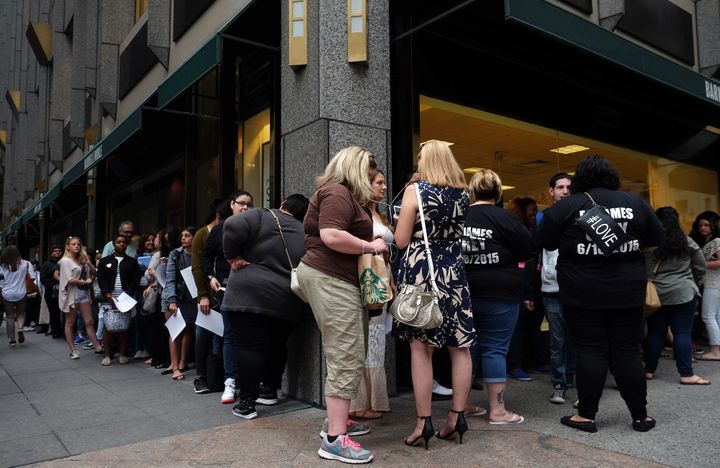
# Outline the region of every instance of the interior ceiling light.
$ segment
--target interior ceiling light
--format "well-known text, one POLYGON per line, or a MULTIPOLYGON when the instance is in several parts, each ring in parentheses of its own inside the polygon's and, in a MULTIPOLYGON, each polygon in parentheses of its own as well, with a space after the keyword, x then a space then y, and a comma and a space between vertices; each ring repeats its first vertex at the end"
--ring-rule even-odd
POLYGON ((502 185, 502 190, 505 191, 511 190, 516 188, 515 186, 507 185, 502 185))
POLYGON ((482 170, 484 168, 476 167, 470 167, 462 169, 464 170, 462 171, 466 173, 472 174, 476 173, 482 170))
POLYGON ((720 135, 720 128, 711 125, 707 125, 704 129, 709 132, 714 133, 718 135, 720 135))
POLYGON ((581 145, 574 144, 552 149, 548 151, 555 152, 561 154, 570 154, 583 151, 591 149, 581 145))

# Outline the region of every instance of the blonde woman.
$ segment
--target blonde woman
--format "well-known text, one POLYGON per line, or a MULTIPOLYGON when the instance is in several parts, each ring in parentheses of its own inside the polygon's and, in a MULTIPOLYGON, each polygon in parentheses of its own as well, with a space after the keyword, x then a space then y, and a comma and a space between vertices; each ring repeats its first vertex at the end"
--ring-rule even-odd
MULTIPOLYGON (((381 417, 383 412, 390 412, 385 369, 384 365, 386 341, 385 336, 385 321, 387 313, 387 304, 382 310, 380 315, 370 318, 368 330, 368 348, 365 367, 356 398, 352 400, 350 406, 350 417, 362 419, 376 419, 381 417)), ((384 199, 387 188, 384 172, 376 169, 370 179, 373 190, 373 199, 368 205, 372 217, 374 237, 382 237, 388 245, 393 244, 393 233, 387 218, 381 214, 378 208, 379 202, 384 199)))
POLYGON ((461 248, 461 242, 469 200, 464 175, 447 144, 437 140, 430 140, 421 146, 418 156, 418 182, 406 187, 395 234, 396 245, 401 249, 408 248, 406 260, 402 261, 395 277, 400 289, 402 283, 425 285, 430 291, 430 279, 421 224, 418 220, 418 204, 416 189, 420 193, 437 283, 443 322, 439 328, 424 330, 397 323, 397 338, 409 341, 411 352, 411 369, 417 414, 416 429, 403 441, 411 446, 420 445, 424 440, 426 449, 434 432, 431 419, 431 401, 433 376, 432 355, 435 348, 447 347, 451 356, 453 389, 452 404, 445 426, 434 434, 440 439, 452 439, 457 434, 460 443, 468 427, 464 415, 464 411, 471 384, 472 363, 469 350, 475 339, 475 331, 461 248))
POLYGON ((92 342, 92 346, 86 347, 90 349, 95 348, 95 354, 102 354, 103 350, 96 337, 91 307, 92 286, 96 268, 92 265, 79 237, 71 236, 66 240, 64 256, 58 262, 60 271, 59 288, 59 295, 58 300, 60 309, 66 314, 65 321, 65 336, 70 352, 70 359, 79 359, 80 355, 73 342, 73 328, 79 311, 86 326, 86 332, 92 342))
POLYGON ((383 238, 373 239, 373 222, 364 208, 374 197, 369 178, 376 165, 373 155, 366 148, 350 147, 338 152, 330 161, 324 174, 316 180, 317 190, 310 200, 309 207, 304 222, 306 252, 298 267, 298 280, 308 300, 321 333, 327 368, 325 391, 328 416, 321 432, 323 438, 318 453, 320 457, 350 463, 369 463, 374 456, 348 437, 366 434, 370 431, 368 426, 348 419, 350 400, 355 398, 364 368, 367 342, 368 316, 361 304, 357 268, 357 257, 365 252, 376 251, 384 254, 388 249, 383 238))

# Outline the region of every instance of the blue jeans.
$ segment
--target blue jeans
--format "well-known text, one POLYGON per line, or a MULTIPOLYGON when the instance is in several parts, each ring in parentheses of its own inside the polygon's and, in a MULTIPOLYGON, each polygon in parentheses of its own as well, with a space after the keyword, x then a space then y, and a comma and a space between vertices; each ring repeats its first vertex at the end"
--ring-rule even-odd
POLYGON ((478 338, 478 346, 472 348, 471 352, 474 366, 480 356, 483 381, 487 383, 503 383, 507 381, 506 358, 510 342, 518 317, 520 305, 518 301, 511 301, 499 299, 473 298, 472 301, 474 322, 478 338))
POLYGON ((576 365, 575 350, 563 314, 562 305, 557 297, 543 295, 543 302, 547 319, 549 324, 549 340, 550 360, 552 371, 552 376, 551 378, 553 386, 560 384, 566 387, 570 382, 568 382, 568 374, 574 374, 576 365))
POLYGON ((228 315, 233 313, 221 309, 224 325, 223 348, 223 361, 225 377, 226 378, 236 379, 237 373, 237 364, 239 351, 237 343, 235 342, 234 335, 230 326, 230 320, 228 315))
POLYGON ((677 370, 682 377, 690 377, 694 375, 692 364, 692 342, 691 335, 697 302, 697 298, 683 304, 663 306, 647 318, 648 331, 644 349, 645 372, 655 373, 661 351, 665 342, 666 333, 669 326, 673 334, 673 347, 677 370))

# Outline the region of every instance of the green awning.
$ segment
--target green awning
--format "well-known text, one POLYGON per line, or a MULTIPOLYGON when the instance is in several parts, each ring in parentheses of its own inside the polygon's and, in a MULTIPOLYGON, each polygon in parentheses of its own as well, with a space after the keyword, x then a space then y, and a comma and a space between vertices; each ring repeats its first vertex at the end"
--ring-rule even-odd
POLYGON ((206 43, 159 86, 157 95, 158 97, 158 108, 162 109, 214 68, 220 64, 222 56, 222 41, 219 35, 215 35, 206 43))
POLYGON ((62 186, 67 187, 119 147, 126 140, 142 128, 142 104, 124 120, 113 128, 111 132, 102 139, 76 164, 65 173, 62 179, 62 186))
POLYGON ((532 0, 504 0, 506 18, 543 32, 572 45, 611 61, 619 65, 692 96, 720 107, 720 83, 625 39, 600 26, 544 1, 532 0))

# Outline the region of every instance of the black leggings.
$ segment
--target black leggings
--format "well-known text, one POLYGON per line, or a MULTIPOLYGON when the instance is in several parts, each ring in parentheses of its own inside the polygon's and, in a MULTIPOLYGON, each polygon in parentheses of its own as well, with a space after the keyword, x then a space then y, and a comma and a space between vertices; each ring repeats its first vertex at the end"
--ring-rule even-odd
POLYGON ((280 387, 287 358, 287 340, 297 325, 288 321, 258 314, 249 313, 229 312, 227 316, 238 347, 238 354, 237 365, 238 373, 236 381, 239 385, 241 399, 255 399, 259 396, 258 387, 260 380, 272 389, 276 389, 280 387))
POLYGON ((647 390, 642 359, 642 340, 644 321, 642 308, 595 310, 563 306, 565 319, 575 344, 577 359, 576 376, 579 401, 578 413, 581 417, 594 420, 603 391, 608 370, 612 372, 622 397, 634 420, 642 420, 646 418, 647 390))

